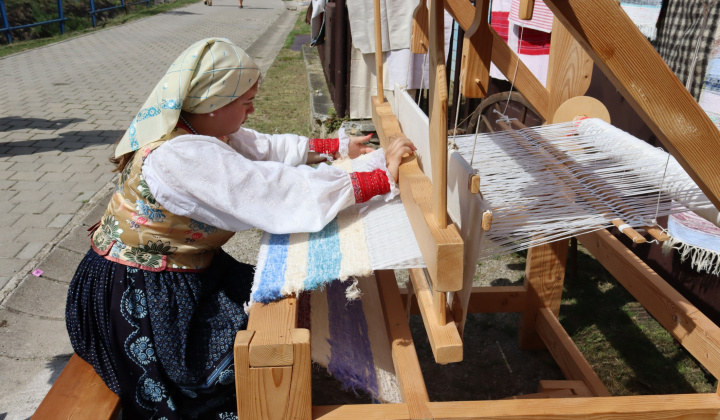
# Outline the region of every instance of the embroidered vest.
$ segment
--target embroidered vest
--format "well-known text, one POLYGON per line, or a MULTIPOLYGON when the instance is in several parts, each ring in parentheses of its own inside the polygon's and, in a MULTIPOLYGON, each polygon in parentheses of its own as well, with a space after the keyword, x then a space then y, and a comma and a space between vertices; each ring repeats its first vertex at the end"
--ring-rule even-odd
MULTIPOLYGON (((173 214, 155 201, 142 174, 142 166, 146 157, 166 140, 162 140, 141 147, 123 170, 111 200, 97 230, 93 233, 91 243, 94 250, 109 260, 151 271, 200 271, 208 267, 214 255, 232 236, 234 232, 225 231, 190 218, 173 214)), ((183 133, 176 130, 173 137, 183 133)))

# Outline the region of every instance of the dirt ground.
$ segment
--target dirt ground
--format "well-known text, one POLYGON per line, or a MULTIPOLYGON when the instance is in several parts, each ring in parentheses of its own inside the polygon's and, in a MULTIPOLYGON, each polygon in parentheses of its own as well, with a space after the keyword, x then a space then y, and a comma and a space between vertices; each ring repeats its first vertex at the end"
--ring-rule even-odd
MULTIPOLYGON (((431 401, 490 400, 537 392, 539 380, 563 379, 563 375, 547 351, 520 351, 517 345, 519 314, 471 314, 466 322, 464 358, 463 362, 441 366, 435 363, 420 315, 412 315, 410 322, 411 330, 431 401)), ((362 391, 342 390, 342 385, 328 374, 324 368, 314 365, 313 374, 313 405, 359 404, 372 403, 371 398, 362 391)), ((519 284, 525 266, 514 256, 508 256, 482 263, 475 285, 502 285, 519 284)), ((241 261, 254 264, 260 239, 260 231, 249 231, 237 235, 224 247, 226 251, 241 261)), ((398 280, 402 285, 407 278, 405 273, 397 272, 398 280)))

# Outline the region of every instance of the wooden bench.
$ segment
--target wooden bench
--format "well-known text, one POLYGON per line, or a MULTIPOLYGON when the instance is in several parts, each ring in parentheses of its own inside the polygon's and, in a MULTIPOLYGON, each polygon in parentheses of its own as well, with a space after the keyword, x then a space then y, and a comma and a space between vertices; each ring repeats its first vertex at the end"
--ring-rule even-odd
POLYGON ((43 420, 47 419, 60 420, 68 419, 111 420, 116 419, 121 408, 119 397, 109 389, 89 364, 74 354, 49 391, 32 417, 35 420, 43 420))

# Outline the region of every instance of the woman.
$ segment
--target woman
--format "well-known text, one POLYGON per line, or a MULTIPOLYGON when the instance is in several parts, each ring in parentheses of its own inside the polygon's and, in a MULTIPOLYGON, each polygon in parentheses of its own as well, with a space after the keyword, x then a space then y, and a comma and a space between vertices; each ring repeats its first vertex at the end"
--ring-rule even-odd
POLYGON ((265 135, 241 127, 253 110, 260 72, 250 57, 226 39, 205 39, 194 44, 180 55, 153 91, 119 143, 115 153, 121 175, 105 214, 92 234, 91 249, 80 264, 70 286, 66 311, 67 327, 75 353, 91 364, 109 387, 120 396, 126 419, 235 418, 235 406, 232 344, 236 331, 246 328, 247 319, 242 305, 249 300, 253 267, 239 263, 219 249, 237 231, 257 227, 275 234, 320 230, 343 208, 389 192, 403 154, 412 153, 413 145, 405 139, 393 143, 386 154, 387 168, 349 174, 321 163, 317 169, 302 164, 322 161, 324 155, 355 157, 372 149, 362 144, 368 138, 312 139, 294 135, 265 135))

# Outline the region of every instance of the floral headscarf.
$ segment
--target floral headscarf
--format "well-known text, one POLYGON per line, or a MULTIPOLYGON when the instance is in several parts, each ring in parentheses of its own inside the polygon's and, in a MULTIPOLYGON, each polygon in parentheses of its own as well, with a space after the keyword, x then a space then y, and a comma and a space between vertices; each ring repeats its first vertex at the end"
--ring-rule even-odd
POLYGON ((146 144, 165 138, 176 126, 181 110, 199 114, 208 113, 223 107, 249 90, 260 78, 260 70, 253 60, 240 48, 227 39, 217 38, 209 38, 197 42, 181 53, 159 82, 134 119, 115 150, 116 157, 136 150, 146 144))

